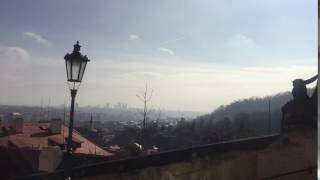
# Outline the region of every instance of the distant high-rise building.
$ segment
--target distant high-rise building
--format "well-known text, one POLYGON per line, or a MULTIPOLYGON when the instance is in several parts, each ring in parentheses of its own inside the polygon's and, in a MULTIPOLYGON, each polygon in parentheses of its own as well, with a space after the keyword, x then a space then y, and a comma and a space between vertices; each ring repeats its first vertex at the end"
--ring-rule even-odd
POLYGON ((91 131, 92 130, 94 129, 93 124, 93 117, 91 112, 89 127, 91 131))

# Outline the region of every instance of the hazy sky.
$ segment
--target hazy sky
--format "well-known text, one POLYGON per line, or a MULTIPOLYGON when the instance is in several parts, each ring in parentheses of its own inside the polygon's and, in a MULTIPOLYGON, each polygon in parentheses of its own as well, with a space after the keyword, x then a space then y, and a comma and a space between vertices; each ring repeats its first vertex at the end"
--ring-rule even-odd
POLYGON ((79 40, 82 47, 81 52, 87 55, 91 60, 87 67, 76 101, 81 105, 103 105, 109 103, 125 102, 132 107, 138 107, 142 105, 135 95, 143 89, 146 83, 155 91, 151 103, 153 107, 177 110, 211 111, 220 105, 229 103, 235 100, 255 96, 264 96, 290 90, 292 80, 296 78, 308 78, 317 73, 317 0, 240 0, 164 0, 160 1, 146 0, 102 0, 98 1, 70 0, 45 1, 41 0, 1 0, 0 11, 0 104, 12 104, 41 105, 41 99, 45 105, 51 98, 51 104, 70 103, 70 98, 66 78, 64 55, 71 52, 76 41, 79 40))

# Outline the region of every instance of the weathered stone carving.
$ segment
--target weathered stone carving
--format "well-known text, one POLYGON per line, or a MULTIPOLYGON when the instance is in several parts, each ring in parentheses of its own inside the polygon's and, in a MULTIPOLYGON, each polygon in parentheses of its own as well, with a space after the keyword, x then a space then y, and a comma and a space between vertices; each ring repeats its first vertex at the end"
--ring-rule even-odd
POLYGON ((307 89, 306 85, 311 83, 315 81, 318 77, 318 75, 315 76, 307 80, 299 79, 294 80, 293 83, 293 87, 292 91, 293 99, 287 103, 282 107, 282 118, 281 125, 282 131, 286 131, 290 129, 292 127, 305 127, 305 126, 317 128, 317 86, 315 89, 312 96, 310 98, 307 93, 307 89))

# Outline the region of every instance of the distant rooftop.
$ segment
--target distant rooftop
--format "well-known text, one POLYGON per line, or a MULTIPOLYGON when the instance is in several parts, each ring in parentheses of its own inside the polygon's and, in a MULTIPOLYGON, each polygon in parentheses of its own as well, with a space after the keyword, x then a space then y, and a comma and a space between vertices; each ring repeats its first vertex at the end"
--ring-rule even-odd
MULTIPOLYGON (((12 131, 9 124, 0 124, 1 131, 0 132, 0 146, 8 147, 12 147, 22 149, 35 149, 40 150, 46 147, 50 144, 61 145, 67 145, 66 139, 68 135, 68 128, 66 125, 62 125, 61 129, 61 133, 52 133, 48 130, 50 123, 27 122, 23 122, 23 132, 19 133, 12 131)), ((113 153, 108 152, 82 136, 78 132, 74 130, 73 133, 73 142, 81 144, 74 152, 80 154, 92 154, 104 156, 111 156, 113 153)))

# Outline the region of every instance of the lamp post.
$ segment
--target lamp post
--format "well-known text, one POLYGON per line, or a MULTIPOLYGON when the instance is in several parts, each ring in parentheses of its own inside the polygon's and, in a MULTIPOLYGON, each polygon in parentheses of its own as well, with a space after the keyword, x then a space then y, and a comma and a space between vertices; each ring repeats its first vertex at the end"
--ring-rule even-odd
POLYGON ((77 42, 74 46, 73 52, 71 54, 67 53, 64 58, 65 60, 66 65, 67 79, 68 83, 71 93, 71 104, 70 113, 69 132, 67 142, 67 152, 70 153, 70 152, 73 148, 72 147, 72 134, 73 130, 74 110, 74 106, 75 98, 77 93, 77 89, 78 89, 81 83, 83 77, 87 62, 91 61, 86 57, 88 56, 83 56, 80 52, 81 45, 80 47, 79 42, 78 40, 77 42))

